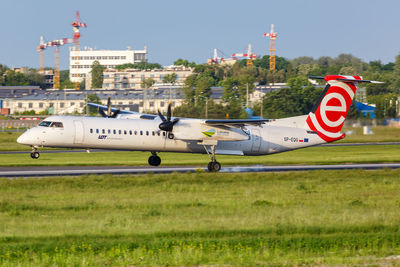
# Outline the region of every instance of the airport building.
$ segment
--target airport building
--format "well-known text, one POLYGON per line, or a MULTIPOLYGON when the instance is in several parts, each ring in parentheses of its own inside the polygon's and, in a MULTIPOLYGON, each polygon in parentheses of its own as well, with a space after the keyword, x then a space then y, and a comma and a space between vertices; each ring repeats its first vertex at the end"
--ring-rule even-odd
POLYGON ((129 48, 126 50, 96 50, 89 48, 82 50, 76 50, 73 46, 70 49, 70 63, 69 67, 70 75, 70 80, 73 82, 80 82, 90 73, 93 62, 97 60, 99 63, 107 68, 115 68, 115 66, 127 63, 131 63, 133 64, 147 61, 147 49, 145 46, 143 50, 132 50, 129 48))
POLYGON ((148 89, 144 95, 142 90, 66 90, 38 91, 34 93, 17 97, 12 97, 4 98, 1 103, 3 108, 9 110, 9 114, 33 110, 37 113, 47 110, 52 114, 64 114, 85 113, 85 105, 88 95, 94 94, 100 98, 102 104, 106 105, 108 97, 111 96, 112 106, 116 108, 138 112, 151 112, 156 113, 158 109, 165 113, 170 100, 173 106, 178 106, 182 104, 184 100, 184 94, 176 85, 174 88, 164 87, 148 89))
POLYGON ((186 78, 193 73, 193 69, 182 66, 169 66, 162 69, 148 70, 128 69, 121 71, 114 69, 108 69, 103 72, 104 79, 103 80, 103 89, 132 89, 141 90, 141 84, 144 79, 151 78, 155 80, 156 86, 163 85, 163 79, 166 75, 174 73, 178 76, 177 77, 175 85, 182 86, 186 78))

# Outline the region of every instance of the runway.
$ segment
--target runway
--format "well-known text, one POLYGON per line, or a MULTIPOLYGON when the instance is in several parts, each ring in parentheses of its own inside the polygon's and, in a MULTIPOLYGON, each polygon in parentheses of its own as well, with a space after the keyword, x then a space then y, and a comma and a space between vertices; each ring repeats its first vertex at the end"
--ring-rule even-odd
MULTIPOLYGON (((191 166, 187 166, 147 167, 111 166, 35 166, 31 167, 0 167, 0 177, 35 177, 58 176, 71 176, 90 175, 111 174, 115 175, 130 174, 163 173, 171 173, 175 172, 180 173, 201 171, 202 170, 206 172, 206 168, 200 168, 191 166)), ((339 170, 360 169, 369 170, 385 168, 395 169, 400 168, 400 163, 373 163, 369 164, 347 164, 325 165, 305 165, 271 166, 263 166, 259 165, 251 166, 232 166, 222 167, 221 172, 224 173, 233 173, 238 172, 242 173, 249 172, 276 172, 299 171, 322 170, 339 170)))

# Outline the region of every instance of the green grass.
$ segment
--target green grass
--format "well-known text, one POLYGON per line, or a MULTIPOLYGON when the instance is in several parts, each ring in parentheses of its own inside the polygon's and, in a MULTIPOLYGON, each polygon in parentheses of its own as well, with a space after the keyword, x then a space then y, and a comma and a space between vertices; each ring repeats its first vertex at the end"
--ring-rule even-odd
MULTIPOLYGON (((312 147, 283 153, 264 156, 235 156, 217 155, 217 159, 223 166, 236 165, 274 165, 309 164, 325 164, 348 163, 369 163, 400 162, 399 146, 395 145, 389 145, 367 146, 333 147, 312 147)), ((88 153, 84 152, 64 153, 42 153, 39 159, 35 160, 30 158, 29 152, 20 154, 0 154, 0 166, 40 166, 77 165, 113 165, 136 166, 148 166, 147 160, 150 155, 150 152, 98 152, 88 153)), ((162 159, 161 166, 178 165, 206 166, 209 161, 208 155, 197 154, 175 153, 158 153, 162 159)))
POLYGON ((371 127, 373 134, 371 135, 363 135, 363 131, 362 127, 344 127, 343 132, 352 131, 352 134, 348 135, 343 139, 338 142, 343 143, 355 143, 378 142, 400 142, 400 128, 396 128, 383 126, 377 126, 375 127, 371 127))
POLYGON ((58 265, 62 266, 79 265, 116 265, 120 266, 143 265, 181 265, 226 264, 230 265, 359 264, 400 264, 387 256, 400 254, 400 170, 387 170, 371 171, 354 170, 350 171, 322 171, 283 173, 224 174, 206 173, 133 176, 90 176, 70 178, 16 179, 0 179, 0 266, 29 265, 58 265))

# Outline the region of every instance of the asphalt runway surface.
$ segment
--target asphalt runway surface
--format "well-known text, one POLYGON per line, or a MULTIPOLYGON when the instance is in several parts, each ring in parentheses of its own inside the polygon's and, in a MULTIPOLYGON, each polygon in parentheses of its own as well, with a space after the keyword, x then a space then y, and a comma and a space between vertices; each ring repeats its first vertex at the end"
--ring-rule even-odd
MULTIPOLYGON (((15 177, 34 177, 57 176, 68 176, 91 175, 111 174, 115 175, 130 174, 163 173, 180 173, 195 172, 201 170, 206 171, 206 168, 202 168, 190 166, 144 167, 114 166, 30 166, 23 167, 0 167, 0 177, 10 178, 15 177)), ((260 165, 250 166, 232 166, 222 167, 220 172, 225 173, 265 172, 305 171, 316 170, 339 170, 360 169, 369 170, 385 168, 395 169, 400 168, 400 163, 374 163, 370 164, 346 164, 324 165, 298 165, 276 166, 264 166, 260 165)))

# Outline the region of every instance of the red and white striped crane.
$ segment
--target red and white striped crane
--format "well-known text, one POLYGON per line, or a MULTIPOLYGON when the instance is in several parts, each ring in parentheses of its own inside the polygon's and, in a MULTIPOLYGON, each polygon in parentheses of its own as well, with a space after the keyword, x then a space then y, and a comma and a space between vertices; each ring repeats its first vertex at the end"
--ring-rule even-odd
POLYGON ((246 64, 247 66, 252 65, 252 60, 256 59, 257 56, 251 50, 251 44, 248 45, 247 53, 236 53, 232 54, 232 56, 235 60, 236 59, 239 57, 246 58, 247 60, 246 64))
MULTIPOLYGON (((55 64, 54 69, 54 88, 60 89, 60 77, 59 68, 60 62, 59 47, 68 44, 75 43, 75 50, 79 50, 79 40, 81 36, 80 33, 80 28, 86 28, 88 24, 80 22, 80 16, 79 11, 76 11, 75 20, 72 24, 74 33, 72 38, 63 38, 54 40, 46 43, 42 35, 40 39, 40 43, 37 47, 37 50, 40 54, 40 71, 43 72, 44 70, 44 50, 48 47, 54 47, 54 60, 55 64)), ((79 82, 75 87, 79 90, 79 82)))

